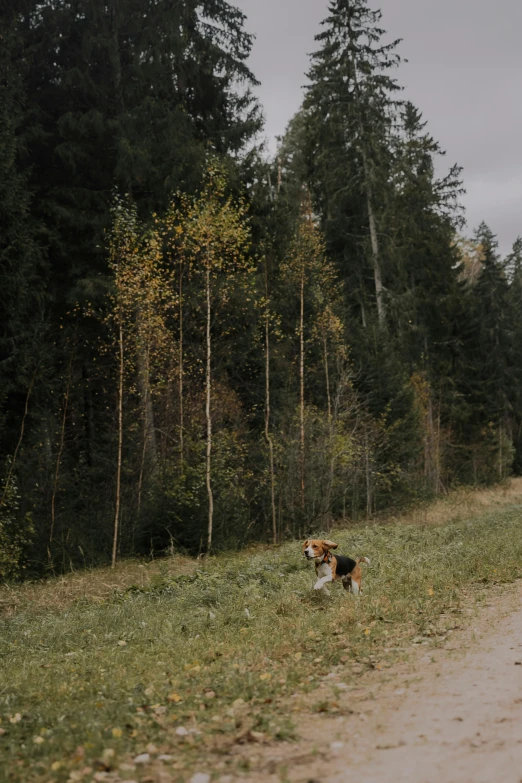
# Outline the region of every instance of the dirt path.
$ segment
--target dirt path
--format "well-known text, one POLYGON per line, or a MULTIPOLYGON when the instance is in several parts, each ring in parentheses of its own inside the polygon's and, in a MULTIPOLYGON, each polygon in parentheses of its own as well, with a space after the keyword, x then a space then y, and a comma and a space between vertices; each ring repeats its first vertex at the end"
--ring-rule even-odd
MULTIPOLYGON (((465 631, 457 631, 440 649, 418 648, 408 663, 389 673, 388 683, 382 683, 375 672, 357 689, 345 689, 337 700, 345 711, 354 712, 336 718, 316 716, 299 725, 301 743, 273 756, 249 780, 274 781, 283 779, 313 783, 444 783, 490 783, 498 779, 505 783, 522 783, 522 585, 507 591, 492 592, 487 605, 479 611, 465 631)), ((325 696, 335 683, 324 683, 325 696)))

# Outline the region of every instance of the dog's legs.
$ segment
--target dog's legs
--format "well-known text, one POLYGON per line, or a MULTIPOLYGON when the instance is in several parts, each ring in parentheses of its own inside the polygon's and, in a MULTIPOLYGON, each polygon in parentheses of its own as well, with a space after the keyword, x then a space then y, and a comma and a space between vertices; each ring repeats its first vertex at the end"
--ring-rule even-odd
POLYGON ((317 580, 314 586, 314 590, 320 591, 324 594, 329 594, 329 592, 325 585, 328 583, 333 581, 333 575, 331 567, 325 563, 321 563, 317 569, 317 580))
POLYGON ((351 592, 355 595, 359 595, 362 591, 362 589, 358 583, 353 579, 349 576, 343 577, 342 582, 344 589, 351 592))
POLYGON ((325 585, 329 582, 333 582, 331 574, 330 575, 318 579, 314 586, 314 590, 319 590, 326 594, 329 592, 325 585))

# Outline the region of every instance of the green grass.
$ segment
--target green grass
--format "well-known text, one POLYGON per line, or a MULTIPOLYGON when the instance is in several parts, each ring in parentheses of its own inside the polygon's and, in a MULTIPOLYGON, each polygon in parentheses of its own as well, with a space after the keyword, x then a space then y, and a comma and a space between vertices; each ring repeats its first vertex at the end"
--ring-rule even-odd
POLYGON ((370 557, 373 566, 364 569, 364 595, 357 600, 334 584, 329 599, 312 592, 313 567, 305 562, 298 542, 275 549, 211 559, 189 576, 158 575, 152 587, 126 590, 101 603, 79 601, 64 610, 26 610, 2 623, 0 657, 0 761, 10 782, 92 780, 100 771, 119 770, 122 779, 140 780, 149 773, 147 764, 126 768, 136 754, 148 752, 152 760, 161 752, 174 757, 164 762, 174 780, 186 781, 203 756, 209 771, 234 742, 291 739, 295 734, 290 705, 297 703, 293 693, 312 694, 303 700, 304 709, 321 712, 329 708, 312 693, 321 678, 338 665, 348 685, 360 671, 394 657, 391 648, 411 643, 415 636, 435 638, 453 623, 451 613, 473 586, 510 581, 522 575, 522 511, 514 508, 445 527, 375 526, 329 534, 339 542, 339 552, 370 557))

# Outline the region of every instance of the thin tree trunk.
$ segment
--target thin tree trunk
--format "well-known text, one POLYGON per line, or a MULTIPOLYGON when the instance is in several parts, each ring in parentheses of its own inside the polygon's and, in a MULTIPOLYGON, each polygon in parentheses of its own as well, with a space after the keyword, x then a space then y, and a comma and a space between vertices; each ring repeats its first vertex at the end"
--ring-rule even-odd
POLYGON ((26 397, 24 412, 21 425, 20 434, 5 482, 4 488, 0 502, 0 509, 4 503, 15 467, 18 454, 23 438, 25 427, 25 423, 28 413, 28 408, 30 396, 32 392, 36 375, 36 370, 31 380, 26 397))
POLYGON ((184 469, 184 391, 183 384, 184 380, 183 373, 183 352, 184 348, 183 341, 184 336, 183 329, 183 300, 182 277, 183 270, 181 261, 180 259, 179 270, 179 346, 178 369, 179 403, 179 447, 180 473, 183 477, 184 469))
POLYGON ((265 313, 265 417, 265 438, 267 442, 269 450, 271 488, 272 535, 273 544, 277 544, 277 524, 275 498, 274 454, 273 449, 273 440, 270 433, 270 352, 269 327, 269 317, 270 313, 269 309, 268 290, 268 271, 265 267, 265 294, 266 298, 265 313))
POLYGON ((304 296, 305 276, 304 265, 301 272, 300 295, 300 501, 301 509, 304 513, 305 507, 305 419, 304 415, 305 411, 304 394, 304 296))
POLYGON ((55 503, 58 485, 60 467, 64 446, 66 420, 67 416, 69 398, 72 373, 72 357, 70 361, 66 388, 64 398, 64 405, 62 419, 59 448, 56 462, 56 466, 53 490, 51 501, 51 523, 49 539, 50 544, 53 540, 55 521, 55 503))
POLYGON ((326 385, 327 401, 327 405, 328 419, 330 423, 332 417, 331 404, 330 384, 329 373, 328 351, 327 344, 327 336, 325 331, 323 338, 323 347, 324 357, 325 377, 326 385))
POLYGON ((439 394, 439 403, 438 407, 437 420, 436 463, 436 495, 438 496, 442 488, 441 483, 441 455, 440 451, 441 443, 441 403, 440 392, 439 394))
POLYGON ((118 441, 117 464, 116 486, 115 509, 113 532, 113 536, 112 559, 111 564, 113 569, 115 567, 117 556, 121 491, 122 446, 123 440, 123 397, 124 375, 124 347, 122 318, 120 311, 118 340, 119 348, 119 363, 118 386, 118 403, 117 407, 118 417, 118 441))
POLYGON ((378 318, 381 325, 384 323, 385 317, 380 251, 376 220, 374 209, 373 189, 372 185, 370 168, 365 141, 366 135, 362 115, 361 100, 357 75, 357 63, 354 59, 353 64, 354 91, 356 95, 361 151, 363 166, 370 234, 377 306, 378 318))
POLYGON ((371 185, 370 172, 366 154, 363 148, 362 152, 366 194, 372 252, 373 267, 377 306, 378 318, 381 325, 384 323, 385 315, 381 266, 380 255, 380 251, 376 221, 373 205, 373 190, 371 185))
MULTIPOLYGON (((154 472, 158 463, 158 454, 155 425, 155 421, 150 380, 150 355, 148 342, 148 338, 143 339, 140 337, 138 341, 137 360, 137 384, 142 410, 142 414, 144 425, 145 453, 148 454, 148 461, 150 466, 151 472, 154 472)), ((143 334, 144 331, 140 314, 138 314, 138 331, 143 334)))
POLYGON ((87 414, 85 418, 85 435, 87 443, 87 459, 88 465, 92 466, 93 462, 93 449, 95 441, 96 430, 95 428, 94 409, 91 386, 89 382, 89 376, 84 364, 82 366, 82 384, 84 392, 84 404, 87 410, 87 414))
POLYGON ((502 481, 503 477, 503 465, 502 458, 503 454, 502 443, 502 426, 499 422, 498 434, 499 438, 499 462, 498 466, 499 472, 499 480, 502 481))
POLYGON ((367 500, 367 517, 370 517, 372 512, 372 503, 373 505, 372 496, 371 476, 369 456, 368 441, 368 437, 366 432, 365 434, 365 456, 366 478, 367 500))
POLYGON ((138 483, 137 513, 138 520, 141 512, 141 503, 142 495, 143 481, 145 470, 147 444, 146 425, 144 428, 142 448, 140 467, 140 471, 138 483))
POLYGON ((325 368, 328 414, 328 444, 330 457, 328 479, 326 494, 326 518, 325 520, 327 532, 330 532, 331 522, 331 510, 332 496, 335 468, 334 431, 334 422, 337 421, 339 405, 340 389, 341 379, 339 379, 339 385, 335 403, 335 416, 332 417, 328 359, 327 340, 325 335, 323 343, 325 368))
POLYGON ((212 545, 213 525, 213 496, 211 480, 211 462, 212 440, 211 403, 211 308, 210 285, 210 262, 207 258, 206 283, 207 309, 206 338, 207 346, 206 377, 206 412, 207 434, 206 463, 206 483, 208 498, 208 522, 207 545, 207 554, 211 552, 212 545))
POLYGON ((274 195, 272 183, 272 180, 270 172, 270 168, 268 168, 267 172, 268 188, 269 196, 272 203, 274 202, 274 195))
POLYGON ((425 472, 431 491, 436 490, 434 483, 434 461, 435 463, 434 455, 435 441, 434 434, 433 411, 431 388, 428 387, 429 396, 426 414, 426 463, 425 472))

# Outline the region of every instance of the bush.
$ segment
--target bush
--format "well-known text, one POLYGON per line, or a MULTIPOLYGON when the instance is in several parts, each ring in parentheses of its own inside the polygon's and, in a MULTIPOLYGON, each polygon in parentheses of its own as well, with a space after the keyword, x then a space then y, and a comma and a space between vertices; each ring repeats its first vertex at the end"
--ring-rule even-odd
POLYGON ((19 511, 20 499, 14 475, 8 474, 8 478, 2 482, 0 495, 2 499, 0 507, 0 578, 5 580, 19 577, 25 568, 24 555, 34 536, 34 528, 30 511, 21 517, 19 511))

